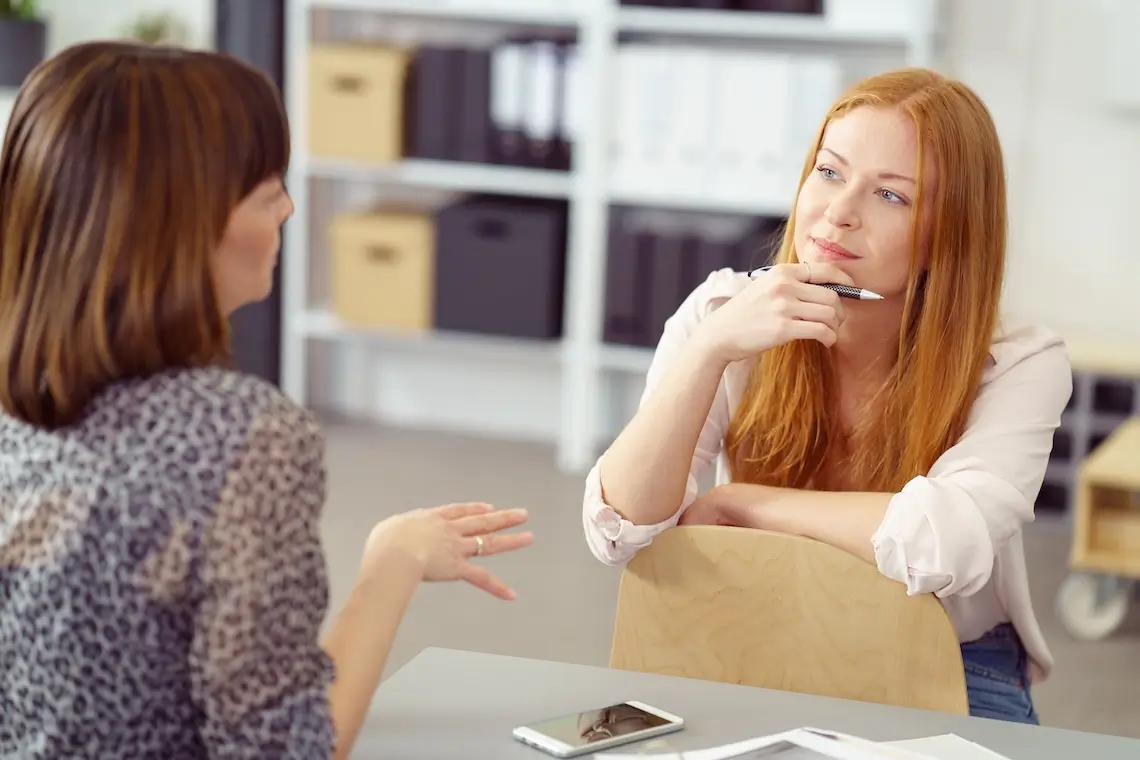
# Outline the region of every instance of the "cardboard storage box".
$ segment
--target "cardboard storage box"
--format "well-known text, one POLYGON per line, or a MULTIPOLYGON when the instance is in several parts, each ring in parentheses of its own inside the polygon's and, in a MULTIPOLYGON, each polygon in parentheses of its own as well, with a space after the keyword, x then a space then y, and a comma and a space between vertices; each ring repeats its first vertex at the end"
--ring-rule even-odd
POLYGON ((308 109, 309 149, 313 156, 383 163, 398 161, 404 157, 404 94, 411 54, 407 49, 388 46, 352 44, 322 44, 313 46, 309 58, 309 100, 308 109))
POLYGON ((434 224, 430 213, 395 209, 343 214, 334 219, 330 225, 333 309, 338 316, 348 324, 411 330, 426 330, 432 327, 434 279, 434 224))

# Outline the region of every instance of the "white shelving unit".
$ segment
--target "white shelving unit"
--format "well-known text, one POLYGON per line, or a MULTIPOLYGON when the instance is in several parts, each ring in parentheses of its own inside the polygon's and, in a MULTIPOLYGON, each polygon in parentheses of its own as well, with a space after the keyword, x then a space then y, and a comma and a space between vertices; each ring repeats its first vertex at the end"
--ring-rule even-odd
MULTIPOLYGON (((649 364, 650 350, 602 344, 607 232, 610 205, 621 204, 783 216, 788 207, 761 199, 702 197, 665 187, 646 194, 611 186, 607 152, 611 134, 608 106, 619 33, 632 32, 683 40, 688 44, 734 43, 883 48, 898 52, 898 64, 933 65, 937 41, 937 0, 830 0, 824 17, 618 6, 618 0, 290 0, 287 47, 287 107, 292 121, 294 148, 290 184, 296 206, 283 253, 284 310, 283 387, 301 403, 310 402, 310 352, 315 341, 357 352, 380 352, 386 357, 428 357, 460 379, 475 365, 488 394, 503 385, 493 404, 486 393, 470 404, 483 406, 481 418, 466 407, 456 413, 455 429, 483 428, 486 432, 512 435, 512 429, 496 430, 498 416, 524 406, 515 416, 536 415, 517 398, 517 387, 545 389, 552 377, 559 387, 534 405, 552 424, 536 435, 556 445, 559 467, 578 474, 590 466, 620 420, 612 420, 613 382, 638 382, 649 364), (578 37, 584 98, 571 173, 412 160, 389 166, 371 166, 306 156, 307 62, 313 11, 368 12, 402 18, 573 28, 578 37), (485 192, 567 199, 569 208, 563 340, 553 344, 461 334, 406 335, 357 329, 343 324, 322 304, 314 303, 309 289, 312 215, 308 182, 314 179, 454 192, 485 192), (892 3, 906 10, 873 29, 834 24, 836 6, 857 2, 892 3)), ((420 410, 448 400, 438 387, 424 382, 421 394, 409 403, 420 410)), ((359 374, 337 360, 323 369, 332 374, 359 374)), ((446 408, 429 424, 449 426, 446 408)))
POLYGON ((308 160, 310 178, 380 183, 447 191, 492 193, 566 199, 570 197, 573 184, 568 173, 502 166, 487 166, 444 161, 406 160, 394 165, 371 166, 366 164, 314 158, 308 160))
POLYGON ((842 43, 865 45, 907 46, 911 41, 909 32, 903 27, 888 29, 865 29, 837 28, 824 17, 790 14, 745 13, 690 9, 675 9, 646 6, 626 6, 620 8, 618 14, 618 28, 622 31, 693 36, 761 40, 793 40, 799 42, 842 43))

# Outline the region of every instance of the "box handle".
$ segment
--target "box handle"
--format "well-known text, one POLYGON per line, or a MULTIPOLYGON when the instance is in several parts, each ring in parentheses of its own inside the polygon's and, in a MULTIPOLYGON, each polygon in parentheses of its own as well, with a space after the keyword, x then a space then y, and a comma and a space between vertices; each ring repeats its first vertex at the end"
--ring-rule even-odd
POLYGON ((491 218, 477 220, 474 225, 476 237, 486 239, 493 239, 500 240, 506 238, 509 233, 509 227, 508 223, 501 219, 491 218))
POLYGON ((349 74, 337 74, 332 77, 332 88, 336 91, 347 94, 357 94, 365 88, 365 79, 361 76, 349 74))
POLYGON ((377 264, 390 264, 396 262, 399 258, 399 252, 395 249, 389 246, 374 244, 370 244, 365 247, 364 251, 366 260, 370 263, 377 264))

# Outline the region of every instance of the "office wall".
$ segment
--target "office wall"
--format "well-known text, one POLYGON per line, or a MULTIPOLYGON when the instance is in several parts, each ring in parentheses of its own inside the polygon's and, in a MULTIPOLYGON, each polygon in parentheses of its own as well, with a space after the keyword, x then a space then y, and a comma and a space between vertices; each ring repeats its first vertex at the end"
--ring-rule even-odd
POLYGON ((1114 110, 1105 96, 1107 24, 1113 2, 1080 0, 952 0, 947 61, 949 70, 976 88, 995 114, 1009 163, 1012 221, 1010 263, 1006 294, 1007 309, 1017 315, 1040 320, 1076 338, 1126 342, 1140 348, 1140 301, 1131 290, 1140 284, 1140 247, 1136 240, 1137 198, 1134 179, 1140 168, 1140 109, 1130 113, 1114 110))
MULTIPOLYGON (((174 11, 186 27, 188 35, 187 43, 198 48, 212 45, 214 0, 40 0, 41 11, 50 21, 48 38, 49 54, 75 43, 88 39, 120 36, 138 14, 159 11, 174 11)), ((0 88, 0 136, 4 132, 15 97, 15 90, 0 88)))
POLYGON ((54 51, 86 39, 122 36, 123 32, 139 14, 168 11, 175 13, 186 26, 188 34, 187 44, 196 47, 206 47, 212 43, 215 0, 40 0, 44 14, 50 18, 49 47, 54 51))

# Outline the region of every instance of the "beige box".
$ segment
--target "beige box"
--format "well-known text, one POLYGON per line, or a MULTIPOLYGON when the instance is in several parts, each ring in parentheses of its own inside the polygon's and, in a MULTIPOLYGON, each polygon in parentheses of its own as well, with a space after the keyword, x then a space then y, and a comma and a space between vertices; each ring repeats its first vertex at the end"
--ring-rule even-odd
POLYGON ((404 156, 404 91, 412 52, 398 47, 355 44, 322 44, 313 46, 309 54, 308 113, 309 149, 314 157, 338 158, 383 163, 398 161, 404 156))
POLYGON ((434 308, 434 223, 430 213, 395 209, 343 214, 332 220, 329 230, 332 253, 332 291, 334 312, 348 324, 409 330, 426 330, 432 328, 434 308))

